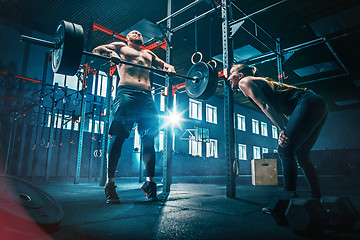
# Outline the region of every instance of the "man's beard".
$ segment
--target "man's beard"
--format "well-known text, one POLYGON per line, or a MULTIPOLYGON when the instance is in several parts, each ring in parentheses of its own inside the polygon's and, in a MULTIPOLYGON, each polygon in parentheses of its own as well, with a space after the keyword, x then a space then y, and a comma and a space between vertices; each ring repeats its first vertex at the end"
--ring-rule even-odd
POLYGON ((133 43, 137 45, 140 45, 140 47, 143 43, 143 41, 139 39, 134 39, 136 40, 132 40, 133 43))

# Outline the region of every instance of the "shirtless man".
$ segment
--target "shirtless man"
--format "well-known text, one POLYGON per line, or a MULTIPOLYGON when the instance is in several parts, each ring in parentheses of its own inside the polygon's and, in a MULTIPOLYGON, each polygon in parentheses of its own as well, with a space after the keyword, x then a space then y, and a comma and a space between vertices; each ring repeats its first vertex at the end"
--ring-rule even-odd
MULTIPOLYGON (((115 172, 121 153, 122 146, 126 138, 128 138, 133 126, 134 122, 138 122, 138 129, 141 139, 143 147, 143 158, 145 166, 146 181, 141 188, 149 201, 153 201, 157 200, 156 191, 156 184, 154 180, 155 164, 155 158, 154 139, 158 133, 158 114, 151 93, 151 85, 149 77, 149 70, 133 66, 119 63, 117 68, 120 79, 112 108, 109 134, 111 135, 109 147, 108 179, 105 187, 106 203, 120 203, 116 190, 114 179, 115 172)), ((157 57, 154 53, 149 50, 142 50, 143 39, 140 32, 133 30, 128 33, 127 38, 127 44, 120 42, 114 42, 110 44, 98 46, 93 51, 93 53, 113 58, 115 63, 119 59, 129 62, 149 67, 153 66, 172 73, 176 73, 174 67, 157 57)))

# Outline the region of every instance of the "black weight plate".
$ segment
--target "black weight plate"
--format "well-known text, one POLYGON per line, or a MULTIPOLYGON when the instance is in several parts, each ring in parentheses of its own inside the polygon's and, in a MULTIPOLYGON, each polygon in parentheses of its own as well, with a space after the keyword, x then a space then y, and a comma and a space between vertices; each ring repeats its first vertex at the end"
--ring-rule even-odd
POLYGON ((40 226, 47 230, 53 229, 59 225, 65 215, 60 204, 52 197, 48 194, 31 183, 16 177, 3 175, 0 175, 0 215, 5 216, 12 219, 16 219, 17 224, 21 229, 21 224, 25 224, 29 222, 35 222, 40 226))
POLYGON ((80 65, 83 51, 84 37, 84 33, 82 28, 80 25, 69 22, 62 20, 59 24, 55 34, 54 42, 58 42, 60 47, 52 52, 52 66, 53 72, 66 75, 75 75, 80 65))
POLYGON ((206 63, 205 63, 207 66, 209 70, 208 84, 206 88, 204 89, 204 93, 199 97, 200 98, 198 99, 205 100, 211 97, 210 93, 211 93, 210 89, 211 89, 213 85, 212 78, 213 78, 213 74, 212 70, 211 65, 210 65, 206 63))
POLYGON ((207 64, 209 68, 209 86, 206 90, 206 93, 202 99, 205 100, 209 98, 214 95, 215 92, 217 88, 218 82, 218 75, 216 69, 211 64, 207 64))
POLYGON ((209 67, 206 63, 202 62, 197 62, 190 68, 187 74, 187 76, 192 78, 197 77, 198 81, 195 82, 191 80, 187 79, 185 81, 185 87, 187 95, 191 98, 198 99, 203 99, 204 95, 206 96, 206 91, 209 86, 210 80, 209 82, 210 72, 209 67))

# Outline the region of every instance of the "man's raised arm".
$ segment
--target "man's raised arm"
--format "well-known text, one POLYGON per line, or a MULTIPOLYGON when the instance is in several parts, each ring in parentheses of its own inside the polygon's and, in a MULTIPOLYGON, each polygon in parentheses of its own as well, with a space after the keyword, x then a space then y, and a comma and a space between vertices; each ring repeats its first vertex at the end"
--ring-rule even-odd
POLYGON ((119 56, 118 54, 121 48, 127 45, 123 42, 113 42, 113 43, 97 46, 99 47, 94 48, 92 52, 96 54, 103 55, 101 56, 114 57, 119 58, 119 56))

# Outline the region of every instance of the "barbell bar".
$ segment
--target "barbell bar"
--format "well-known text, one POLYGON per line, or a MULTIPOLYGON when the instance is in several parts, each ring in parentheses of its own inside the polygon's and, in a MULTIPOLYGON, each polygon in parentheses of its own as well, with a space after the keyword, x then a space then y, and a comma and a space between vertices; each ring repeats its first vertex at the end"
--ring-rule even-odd
POLYGON ((52 48, 52 72, 67 75, 75 75, 79 68, 81 61, 83 55, 110 61, 116 64, 124 64, 149 70, 172 77, 176 76, 185 79, 185 88, 189 97, 204 100, 209 98, 216 90, 218 80, 216 71, 211 65, 203 62, 198 62, 191 67, 186 76, 177 73, 173 73, 166 71, 122 60, 88 52, 83 50, 84 42, 84 32, 82 26, 77 24, 62 20, 58 25, 53 42, 25 35, 21 35, 21 41, 27 42, 47 47, 52 48))
POLYGON ((99 58, 107 60, 112 62, 116 64, 120 64, 119 63, 133 66, 149 70, 159 73, 167 75, 168 74, 172 75, 170 76, 175 76, 197 82, 199 81, 198 77, 190 77, 182 75, 175 73, 171 73, 163 70, 150 67, 125 61, 120 59, 108 57, 100 55, 85 51, 83 51, 83 54, 97 58, 99 58))
MULTIPOLYGON (((86 51, 82 51, 82 54, 97 58, 98 58, 113 62, 113 63, 118 64, 120 63, 137 67, 149 70, 163 74, 169 74, 171 73, 163 70, 150 67, 130 62, 124 61, 120 59, 113 58, 96 54, 86 51)), ((56 43, 24 35, 21 35, 21 41, 31 42, 32 43, 55 49, 59 49, 59 47, 55 47, 58 45, 56 43)), ((193 78, 175 73, 173 73, 170 75, 186 79, 188 79, 196 82, 200 80, 196 76, 193 78)), ((76 71, 74 74, 66 74, 69 75, 76 75, 76 71)), ((59 73, 59 71, 56 72, 59 73)))
MULTIPOLYGON (((53 42, 48 41, 24 35, 21 35, 21 41, 25 41, 29 42, 43 46, 53 48, 54 50, 58 50, 61 49, 64 42, 66 38, 59 35, 60 34, 65 35, 68 33, 66 29, 64 33, 61 32, 64 30, 58 30, 63 27, 60 27, 63 23, 60 23, 60 24, 56 33, 56 35, 61 39, 58 41, 56 41, 57 38, 55 37, 55 41, 53 42)), ((97 58, 103 59, 105 60, 114 62, 115 64, 119 64, 119 63, 133 66, 153 71, 163 74, 171 74, 168 72, 163 70, 150 67, 125 61, 118 59, 100 55, 85 51, 82 51, 82 54, 97 58)), ((171 75, 186 79, 188 79, 194 81, 198 81, 197 77, 193 78, 186 76, 181 75, 176 73, 172 73, 171 75)), ((63 21, 65 27, 63 28, 67 29, 66 26, 69 22, 63 21)), ((71 74, 65 74, 68 75, 74 75, 77 73, 75 72, 68 72, 71 74)), ((54 72, 61 73, 63 72, 55 71, 54 72)))

